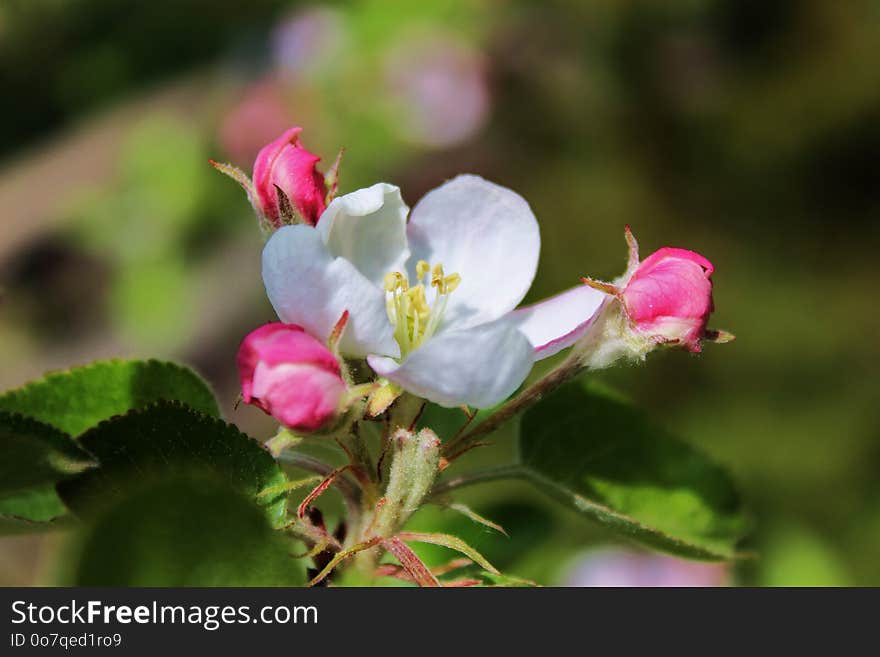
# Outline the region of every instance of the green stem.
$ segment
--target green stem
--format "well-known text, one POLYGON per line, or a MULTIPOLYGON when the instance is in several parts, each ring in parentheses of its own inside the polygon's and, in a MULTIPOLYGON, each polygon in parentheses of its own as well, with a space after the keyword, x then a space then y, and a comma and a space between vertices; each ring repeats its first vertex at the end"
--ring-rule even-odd
POLYGON ((502 479, 513 479, 522 478, 527 475, 519 464, 510 464, 464 474, 442 481, 436 484, 429 495, 429 499, 436 499, 454 490, 471 485, 502 479))
POLYGON ((456 439, 444 445, 444 453, 449 460, 456 458, 473 446, 480 438, 493 432, 505 423, 521 412, 539 401, 547 394, 551 392, 575 376, 583 370, 583 363, 580 357, 576 352, 572 352, 566 360, 535 382, 525 390, 502 406, 477 426, 465 432, 456 439))

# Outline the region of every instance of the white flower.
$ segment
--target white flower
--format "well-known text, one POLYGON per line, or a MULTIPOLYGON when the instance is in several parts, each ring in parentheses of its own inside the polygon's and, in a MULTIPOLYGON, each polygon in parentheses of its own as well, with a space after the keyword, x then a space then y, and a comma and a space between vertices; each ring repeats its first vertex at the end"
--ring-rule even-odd
POLYGON ((583 285, 536 305, 514 311, 531 285, 536 272, 540 247, 538 224, 526 201, 510 190, 471 175, 461 175, 430 192, 414 207, 410 219, 397 187, 382 183, 334 199, 314 227, 303 225, 281 227, 271 238, 263 252, 263 277, 268 296, 282 321, 301 325, 315 337, 326 340, 343 312, 349 310, 349 321, 339 346, 343 355, 365 358, 376 373, 410 392, 444 406, 490 407, 506 398, 524 381, 535 359, 548 356, 573 343, 587 328, 606 295, 583 285))

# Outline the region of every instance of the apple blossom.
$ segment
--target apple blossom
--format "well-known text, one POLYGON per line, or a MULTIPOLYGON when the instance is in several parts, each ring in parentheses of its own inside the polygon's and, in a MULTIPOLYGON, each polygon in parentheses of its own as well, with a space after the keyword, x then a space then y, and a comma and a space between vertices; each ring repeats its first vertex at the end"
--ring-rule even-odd
POLYGON ((327 192, 324 176, 317 170, 316 165, 320 158, 305 149, 299 141, 300 127, 293 127, 262 148, 256 158, 253 171, 253 186, 256 206, 270 224, 276 228, 286 223, 284 198, 279 198, 279 189, 301 220, 310 225, 316 224, 325 207, 327 192))
POLYGON ((319 340, 328 337, 339 314, 348 309, 351 320, 339 343, 343 355, 365 359, 377 374, 410 393, 445 406, 471 405, 482 409, 506 398, 522 383, 536 358, 544 357, 575 340, 586 313, 597 311, 606 295, 583 286, 555 298, 549 306, 534 305, 523 314, 512 313, 531 286, 537 267, 540 244, 538 223, 525 200, 512 191, 473 175, 460 175, 427 194, 413 210, 407 223, 408 209, 395 186, 383 182, 334 199, 315 226, 288 226, 275 232, 263 252, 263 279, 271 302, 282 321, 300 324, 319 340))
POLYGON ((347 386, 341 375, 340 364, 331 351, 316 339, 308 334, 300 326, 276 322, 259 327, 246 336, 241 344, 238 355, 238 364, 243 402, 255 405, 287 427, 294 430, 312 432, 332 425, 342 413, 347 399, 347 386))

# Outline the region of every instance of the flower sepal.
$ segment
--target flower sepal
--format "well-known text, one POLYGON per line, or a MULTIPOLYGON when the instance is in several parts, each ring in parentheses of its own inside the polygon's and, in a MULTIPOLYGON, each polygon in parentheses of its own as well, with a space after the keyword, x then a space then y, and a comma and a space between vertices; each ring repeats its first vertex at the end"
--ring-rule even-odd
POLYGON ((338 190, 339 174, 339 170, 345 150, 344 146, 339 151, 333 163, 324 175, 324 182, 327 192, 325 199, 325 205, 329 205, 336 196, 338 190))
POLYGON ((258 219, 258 224, 264 236, 267 237, 275 230, 275 227, 262 212, 256 200, 256 195, 252 180, 243 170, 229 163, 223 163, 210 159, 209 164, 219 172, 233 179, 243 188, 246 193, 247 198, 253 209, 258 219))
POLYGON ((264 447, 276 458, 287 449, 294 448, 303 442, 304 437, 291 431, 291 430, 281 425, 275 435, 264 443, 264 447))
POLYGON ((381 415, 400 397, 403 392, 402 388, 396 384, 391 382, 386 379, 380 379, 377 386, 368 399, 365 414, 369 418, 375 418, 381 415))

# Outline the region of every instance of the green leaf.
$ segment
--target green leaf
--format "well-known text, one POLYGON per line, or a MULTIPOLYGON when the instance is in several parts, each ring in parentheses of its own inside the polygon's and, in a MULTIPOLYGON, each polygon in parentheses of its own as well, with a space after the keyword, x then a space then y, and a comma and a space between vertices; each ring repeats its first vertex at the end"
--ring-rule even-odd
POLYGON ((54 484, 97 465, 91 456, 66 434, 51 426, 20 415, 0 411, 0 520, 0 534, 32 532, 59 527, 56 521, 68 511, 55 492, 54 484))
POLYGON ((129 489, 89 524, 78 536, 76 554, 67 578, 71 584, 83 586, 302 586, 305 582, 305 563, 290 556, 302 547, 272 529, 265 517, 250 500, 215 476, 190 475, 148 481, 129 489))
POLYGON ((442 546, 460 552, 489 572, 498 574, 499 571, 490 563, 476 550, 461 539, 453 535, 437 533, 405 532, 401 532, 397 536, 400 540, 427 543, 442 546))
POLYGON ((54 487, 48 485, 23 491, 0 498, 0 535, 26 533, 50 530, 65 526, 67 509, 58 496, 54 487))
POLYGON ((737 557, 736 546, 748 525, 736 491, 726 472, 690 446, 654 426, 638 411, 605 393, 573 384, 563 388, 523 416, 520 440, 521 474, 542 490, 579 512, 611 529, 661 550, 693 559, 722 560, 737 557))
POLYGON ((124 490, 131 478, 143 478, 155 473, 208 468, 263 508, 273 525, 284 523, 286 511, 286 493, 259 496, 264 489, 285 484, 287 478, 274 459, 259 443, 227 423, 198 413, 176 402, 159 402, 153 405, 104 422, 83 434, 79 443, 99 460, 102 466, 60 484, 58 488, 61 497, 74 511, 85 512, 104 505, 107 497, 124 490))
POLYGON ((220 417, 220 412, 213 394, 207 384, 189 368, 172 363, 153 360, 113 360, 99 362, 65 371, 52 373, 39 380, 0 395, 0 409, 28 416, 75 436, 104 420, 150 404, 159 400, 178 400, 208 415, 220 417))
POLYGON ((0 411, 0 454, 4 455, 0 461, 0 498, 35 487, 50 485, 97 465, 90 455, 65 433, 51 426, 17 414, 0 411))
POLYGON ((486 518, 475 511, 465 504, 451 502, 440 506, 457 512, 468 518, 474 522, 483 526, 491 529, 509 538, 509 535, 504 527, 486 518))

